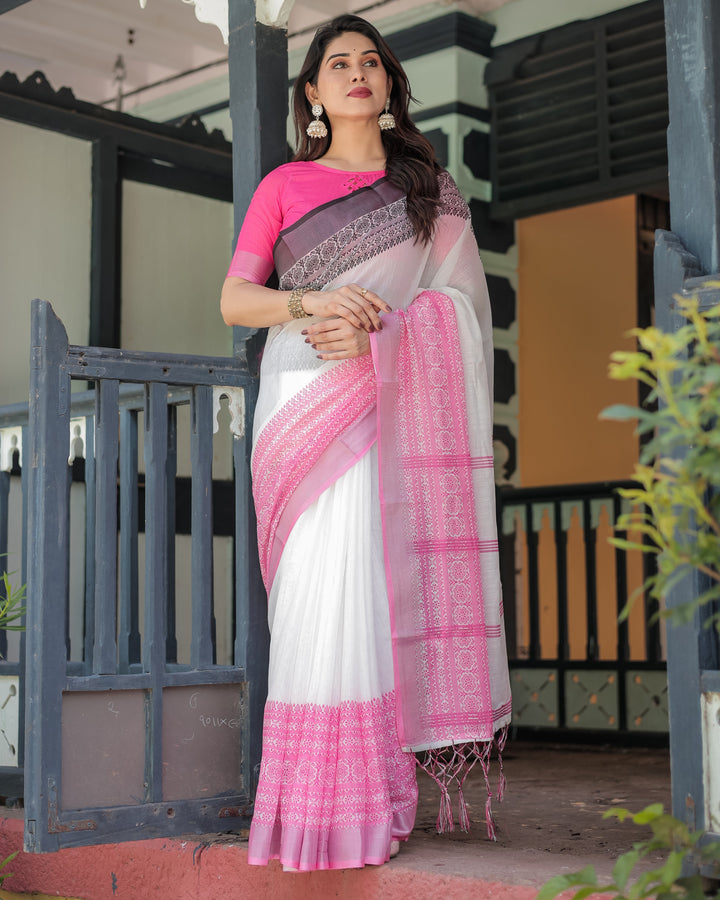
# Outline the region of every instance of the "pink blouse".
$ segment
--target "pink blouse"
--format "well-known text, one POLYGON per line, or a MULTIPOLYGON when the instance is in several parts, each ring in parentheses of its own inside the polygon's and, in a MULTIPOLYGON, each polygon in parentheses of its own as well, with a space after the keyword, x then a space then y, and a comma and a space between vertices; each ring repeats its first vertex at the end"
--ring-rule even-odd
POLYGON ((313 161, 290 162, 270 172, 260 183, 252 199, 243 223, 227 275, 242 278, 257 284, 264 284, 274 269, 273 248, 280 232, 297 221, 313 209, 372 183, 385 175, 385 171, 351 172, 331 168, 313 161))

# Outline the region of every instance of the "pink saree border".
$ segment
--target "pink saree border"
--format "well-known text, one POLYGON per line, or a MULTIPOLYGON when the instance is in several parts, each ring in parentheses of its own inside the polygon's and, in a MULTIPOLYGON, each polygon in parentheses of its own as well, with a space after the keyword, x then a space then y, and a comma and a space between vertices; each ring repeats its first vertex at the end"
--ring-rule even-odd
POLYGON ((415 761, 398 746, 394 731, 395 701, 394 691, 366 701, 345 701, 336 705, 297 704, 268 700, 263 723, 263 757, 260 770, 260 782, 249 838, 248 863, 265 864, 270 858, 279 858, 283 864, 303 870, 358 867, 367 864, 383 864, 388 858, 391 839, 407 839, 412 829, 418 800, 415 761))
POLYGON ((409 308, 386 317, 382 334, 370 336, 378 386, 377 408, 381 503, 397 691, 400 697, 398 727, 401 744, 407 749, 426 749, 442 742, 493 741, 494 726, 479 554, 497 551, 497 541, 480 541, 477 529, 472 469, 489 467, 489 459, 471 457, 466 422, 463 366, 453 302, 445 295, 432 290, 421 293, 409 308))
POLYGON ((502 625, 486 626, 480 555, 497 552, 497 538, 479 537, 473 470, 492 468, 492 456, 472 457, 467 422, 464 369, 454 305, 450 298, 437 291, 422 291, 408 309, 385 318, 382 335, 370 335, 376 373, 380 496, 395 675, 398 735, 404 750, 425 752, 418 763, 436 782, 442 795, 436 830, 441 832, 454 829, 450 787, 457 786, 461 829, 469 830, 470 820, 462 789, 468 773, 479 761, 488 792, 485 813, 488 836, 495 840, 489 771, 492 750, 497 750, 500 772, 498 799, 502 799, 505 782, 501 763, 511 705, 509 700, 493 708, 488 639, 502 639, 502 625))
POLYGON ((261 430, 253 452, 252 477, 258 527, 258 540, 261 570, 266 589, 270 590, 285 543, 297 519, 322 492, 369 450, 375 440, 375 392, 371 357, 365 356, 338 364, 313 380, 286 403, 261 430))

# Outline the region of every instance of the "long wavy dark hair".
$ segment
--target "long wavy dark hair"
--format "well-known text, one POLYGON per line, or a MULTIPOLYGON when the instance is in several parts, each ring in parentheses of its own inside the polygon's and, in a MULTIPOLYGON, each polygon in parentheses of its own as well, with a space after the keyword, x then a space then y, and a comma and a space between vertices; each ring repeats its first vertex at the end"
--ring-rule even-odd
POLYGON ((332 135, 330 123, 325 113, 321 117, 328 129, 328 137, 314 140, 306 134, 306 127, 313 118, 305 92, 306 84, 316 85, 320 65, 330 42, 345 33, 358 33, 373 41, 387 73, 392 79, 390 109, 396 120, 395 129, 380 132, 386 154, 386 177, 406 194, 408 215, 416 237, 426 243, 431 237, 439 206, 438 173, 442 170, 436 159, 433 147, 412 121, 408 109, 412 96, 409 81, 400 63, 386 42, 372 24, 357 16, 348 14, 339 16, 317 30, 295 83, 293 94, 293 109, 297 148, 294 161, 306 161, 318 159, 328 151, 332 135))

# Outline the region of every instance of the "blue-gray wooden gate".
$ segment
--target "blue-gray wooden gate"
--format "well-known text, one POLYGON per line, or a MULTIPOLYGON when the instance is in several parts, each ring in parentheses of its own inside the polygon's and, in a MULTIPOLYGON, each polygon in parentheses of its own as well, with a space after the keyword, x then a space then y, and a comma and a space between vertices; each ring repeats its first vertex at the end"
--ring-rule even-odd
POLYGON ((267 650, 266 605, 255 554, 255 531, 249 487, 249 445, 257 382, 236 360, 149 354, 68 345, 66 331, 48 303, 35 300, 32 309, 32 350, 28 463, 28 584, 25 760, 26 850, 43 852, 67 846, 177 834, 237 830, 249 823, 260 755, 262 711, 266 692, 267 650), (220 394, 232 395, 239 421, 233 442, 235 476, 234 665, 216 665, 213 654, 213 573, 212 454, 214 403, 220 394), (92 382, 95 408, 86 418, 86 567, 83 659, 69 664, 66 639, 70 536, 68 447, 72 379, 92 382), (189 663, 174 663, 174 501, 177 404, 190 404, 192 472, 191 627, 189 663), (138 572, 138 439, 144 447, 144 576, 138 572))

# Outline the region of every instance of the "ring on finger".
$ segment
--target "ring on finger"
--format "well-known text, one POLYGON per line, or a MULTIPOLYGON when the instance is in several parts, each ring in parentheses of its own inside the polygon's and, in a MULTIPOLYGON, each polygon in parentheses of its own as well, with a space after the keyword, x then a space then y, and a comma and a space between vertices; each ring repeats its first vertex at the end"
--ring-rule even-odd
POLYGON ((362 288, 360 291, 361 296, 363 296, 364 297, 368 291, 368 289, 366 288, 362 288))

